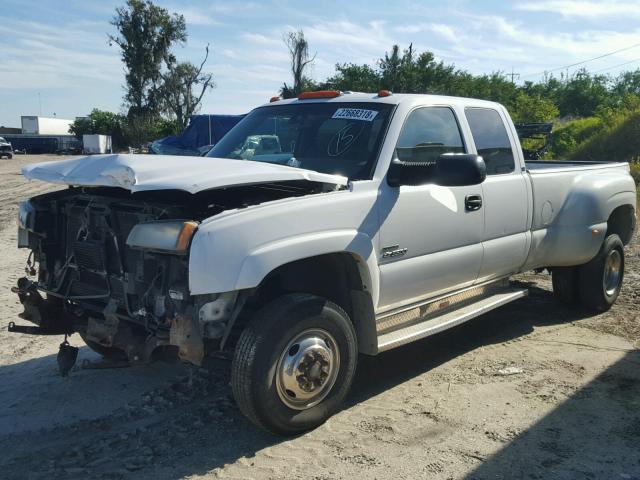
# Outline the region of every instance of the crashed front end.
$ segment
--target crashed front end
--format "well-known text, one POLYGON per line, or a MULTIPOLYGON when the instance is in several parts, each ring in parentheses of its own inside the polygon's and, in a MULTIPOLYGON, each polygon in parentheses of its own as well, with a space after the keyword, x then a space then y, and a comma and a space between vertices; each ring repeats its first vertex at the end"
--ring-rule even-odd
POLYGON ((200 364, 208 346, 221 340, 236 294, 190 296, 188 285, 188 258, 191 239, 198 227, 197 217, 211 214, 196 211, 186 202, 175 201, 170 194, 149 193, 133 198, 130 192, 117 188, 87 188, 78 187, 38 196, 20 205, 18 247, 31 249, 26 268, 27 276, 20 279, 14 290, 19 296, 25 310, 21 317, 38 325, 33 327, 11 325, 10 330, 26 333, 67 335, 76 332, 90 345, 102 349, 123 351, 131 363, 146 362, 157 354, 176 356, 195 364, 200 364))

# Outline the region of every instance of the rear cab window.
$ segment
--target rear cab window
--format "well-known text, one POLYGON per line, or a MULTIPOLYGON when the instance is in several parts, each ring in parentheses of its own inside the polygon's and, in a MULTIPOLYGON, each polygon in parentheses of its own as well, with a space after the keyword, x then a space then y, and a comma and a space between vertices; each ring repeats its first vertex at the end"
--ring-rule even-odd
POLYGON ((488 108, 480 108, 472 107, 465 109, 465 113, 478 154, 482 157, 486 165, 487 171, 487 175, 495 175, 512 173, 515 169, 515 163, 513 151, 509 137, 503 121, 498 111, 488 108))

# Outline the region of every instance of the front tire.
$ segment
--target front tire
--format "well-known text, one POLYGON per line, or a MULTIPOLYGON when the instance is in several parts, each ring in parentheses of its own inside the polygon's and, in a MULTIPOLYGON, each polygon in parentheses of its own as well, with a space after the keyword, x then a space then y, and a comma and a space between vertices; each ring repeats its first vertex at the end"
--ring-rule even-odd
POLYGON ((581 303, 589 309, 602 312, 610 309, 619 295, 623 280, 625 263, 624 254, 624 246, 619 236, 615 234, 607 236, 598 254, 589 262, 579 267, 579 287, 581 303))
POLYGON ((231 372, 231 384, 236 403, 243 414, 257 426, 274 433, 284 435, 296 434, 315 428, 336 412, 349 390, 354 376, 357 360, 357 344, 355 331, 349 317, 339 306, 327 300, 313 295, 300 293, 284 295, 271 302, 259 311, 243 332, 236 347, 231 372))

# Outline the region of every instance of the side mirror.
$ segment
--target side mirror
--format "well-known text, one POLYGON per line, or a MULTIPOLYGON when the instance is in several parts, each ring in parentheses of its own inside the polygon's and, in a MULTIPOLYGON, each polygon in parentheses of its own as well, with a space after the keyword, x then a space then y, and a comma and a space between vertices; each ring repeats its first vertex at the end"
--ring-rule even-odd
POLYGON ((486 178, 486 166, 484 160, 480 156, 473 154, 443 154, 438 157, 436 162, 434 178, 434 183, 441 186, 467 186, 481 184, 486 178))
POLYGON ((408 185, 415 186, 429 184, 434 184, 442 186, 465 186, 481 184, 486 179, 486 167, 482 157, 472 154, 461 154, 449 153, 440 155, 435 161, 415 162, 405 161, 395 158, 392 162, 387 175, 388 185, 395 186, 408 185))

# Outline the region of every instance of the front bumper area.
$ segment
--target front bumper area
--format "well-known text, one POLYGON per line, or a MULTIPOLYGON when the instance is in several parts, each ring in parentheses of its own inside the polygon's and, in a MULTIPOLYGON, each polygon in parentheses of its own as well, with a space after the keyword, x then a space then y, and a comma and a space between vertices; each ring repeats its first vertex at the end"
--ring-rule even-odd
POLYGON ((12 288, 12 292, 17 294, 25 310, 18 316, 37 325, 33 326, 16 325, 13 321, 9 323, 9 332, 39 335, 68 335, 73 333, 73 328, 72 319, 65 314, 61 301, 53 301, 43 298, 37 288, 36 284, 25 277, 21 277, 18 281, 16 286, 12 288))
POLYGON ((43 297, 38 289, 37 284, 23 276, 11 290, 17 294, 24 309, 19 317, 35 325, 18 325, 10 321, 8 332, 36 335, 70 335, 77 332, 85 342, 122 351, 131 364, 142 364, 150 362, 157 357, 168 358, 178 358, 200 366, 204 355, 204 342, 197 324, 191 315, 177 315, 172 319, 169 330, 159 330, 153 333, 146 331, 136 324, 122 320, 116 313, 117 308, 114 301, 110 301, 100 315, 90 314, 68 302, 49 294, 43 297))

